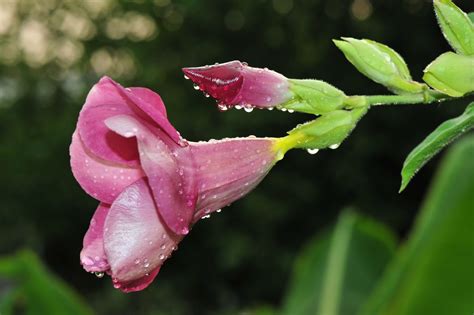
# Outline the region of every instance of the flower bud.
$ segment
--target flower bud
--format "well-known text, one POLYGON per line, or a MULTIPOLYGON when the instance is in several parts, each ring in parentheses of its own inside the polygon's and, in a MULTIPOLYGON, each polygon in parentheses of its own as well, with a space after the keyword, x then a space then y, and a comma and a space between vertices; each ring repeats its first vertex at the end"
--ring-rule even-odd
POLYGON ((294 96, 289 89, 289 83, 287 78, 277 72, 266 69, 250 67, 245 63, 238 61, 233 61, 225 63, 202 67, 184 68, 185 77, 191 79, 195 84, 197 88, 216 99, 222 111, 234 106, 240 106, 250 109, 254 107, 265 108, 272 108, 288 101, 294 96))
POLYGON ((446 52, 438 57, 425 68, 424 73, 423 80, 429 84, 433 88, 453 97, 459 97, 467 93, 474 91, 474 56, 466 56, 450 52, 446 52))
POLYGON ((344 92, 329 84, 323 81, 317 80, 302 80, 290 79, 290 89, 295 95, 295 99, 283 106, 287 109, 319 115, 330 112, 337 109, 341 109, 344 105, 344 101, 347 97, 344 92))
POLYGON ((352 38, 342 38, 343 40, 334 40, 335 44, 344 54, 349 61, 362 73, 374 81, 383 85, 398 94, 409 93, 416 93, 422 91, 424 85, 412 80, 407 65, 400 55, 388 46, 366 39, 360 40, 352 38))
POLYGON ((367 112, 367 108, 358 108, 350 111, 342 110, 335 110, 312 121, 298 126, 289 132, 289 135, 297 139, 297 143, 293 147, 297 148, 314 149, 321 149, 329 147, 337 146, 348 136, 362 116, 367 112))
POLYGON ((474 27, 473 23, 467 15, 450 0, 434 0, 434 7, 438 21, 444 36, 451 46, 457 53, 465 55, 474 55, 474 27))

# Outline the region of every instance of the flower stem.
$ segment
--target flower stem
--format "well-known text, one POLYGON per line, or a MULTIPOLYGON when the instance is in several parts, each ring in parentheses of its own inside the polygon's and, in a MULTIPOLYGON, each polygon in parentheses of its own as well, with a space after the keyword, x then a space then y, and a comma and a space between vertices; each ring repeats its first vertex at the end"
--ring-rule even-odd
POLYGON ((420 93, 409 94, 393 95, 379 95, 359 96, 361 95, 350 96, 345 102, 348 108, 352 108, 368 106, 391 105, 418 104, 428 104, 437 101, 442 101, 452 98, 448 96, 439 92, 432 90, 428 89, 420 93))

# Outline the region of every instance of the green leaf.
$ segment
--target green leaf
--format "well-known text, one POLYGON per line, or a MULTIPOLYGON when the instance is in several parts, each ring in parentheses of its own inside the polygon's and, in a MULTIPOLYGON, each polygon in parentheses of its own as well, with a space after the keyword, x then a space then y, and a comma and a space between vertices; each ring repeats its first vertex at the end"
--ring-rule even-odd
POLYGON ((355 314, 361 303, 370 293, 377 279, 392 256, 395 248, 395 241, 393 235, 387 228, 380 224, 351 212, 347 211, 342 214, 334 230, 310 242, 296 261, 290 287, 284 302, 282 315, 306 315, 310 314, 321 315, 355 314))
POLYGON ((456 138, 474 127, 474 102, 467 107, 462 115, 456 118, 451 119, 444 122, 439 126, 415 148, 410 152, 405 161, 401 173, 402 179, 400 191, 403 191, 413 177, 431 158, 452 141, 456 138))
POLYGON ((15 294, 13 297, 21 298, 22 306, 26 307, 26 315, 40 315, 44 314, 53 315, 89 315, 93 313, 66 284, 47 270, 39 260, 35 254, 30 251, 25 250, 19 252, 13 256, 5 256, 0 258, 0 277, 8 279, 15 285, 15 294))
POLYGON ((474 27, 473 23, 466 13, 464 12, 450 0, 434 0, 434 6, 437 18, 443 34, 453 49, 460 54, 467 55, 474 55, 474 27))
POLYGON ((387 269, 378 287, 359 315, 418 315, 422 314, 437 315, 472 314, 474 307, 474 257, 473 253, 474 243, 474 165, 473 161, 474 151, 474 137, 470 136, 453 146, 443 161, 407 242, 387 269))

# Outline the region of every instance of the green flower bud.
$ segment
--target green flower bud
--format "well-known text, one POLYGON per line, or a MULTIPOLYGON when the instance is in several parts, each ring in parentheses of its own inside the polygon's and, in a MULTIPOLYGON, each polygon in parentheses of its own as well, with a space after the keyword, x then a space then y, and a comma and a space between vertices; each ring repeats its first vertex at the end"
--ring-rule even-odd
POLYGON ((298 148, 313 149, 320 149, 329 147, 338 146, 350 133, 354 128, 361 117, 367 112, 367 108, 360 108, 349 111, 343 110, 336 110, 322 116, 310 122, 298 126, 289 132, 289 135, 299 140, 294 147, 298 148))
POLYGON ((474 55, 474 27, 473 23, 465 12, 464 12, 450 0, 434 0, 434 6, 437 18, 442 31, 446 39, 454 50, 459 54, 468 55, 474 55))
POLYGON ((323 81, 317 80, 303 80, 289 79, 290 85, 289 89, 295 94, 294 99, 290 102, 281 106, 287 109, 292 110, 319 115, 333 111, 337 109, 342 109, 344 101, 347 97, 344 92, 329 84, 323 81))
POLYGON ((448 52, 441 55, 428 65, 424 71, 423 80, 435 89, 450 96, 459 97, 467 93, 474 91, 474 56, 468 56, 457 54, 452 52, 448 52))
POLYGON ((335 44, 344 54, 349 61, 362 73, 374 81, 383 85, 398 94, 409 93, 416 93, 423 90, 424 85, 418 82, 412 81, 407 65, 401 56, 388 46, 366 39, 360 40, 352 38, 341 38, 345 41, 334 40, 335 44))

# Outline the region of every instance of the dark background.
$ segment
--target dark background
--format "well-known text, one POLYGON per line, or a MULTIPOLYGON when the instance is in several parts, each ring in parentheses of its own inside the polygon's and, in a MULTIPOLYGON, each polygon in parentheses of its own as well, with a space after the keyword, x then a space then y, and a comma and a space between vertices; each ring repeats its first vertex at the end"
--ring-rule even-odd
MULTIPOLYGON (((386 94, 385 89, 363 77, 343 57, 330 40, 342 36, 374 39, 390 46, 404 56, 415 79, 420 80, 423 68, 439 54, 449 49, 438 28, 430 1, 414 0, 393 1, 357 0, 352 1, 266 0, 205 1, 199 0, 106 1, 0 0, 0 159, 1 163, 0 198, 0 254, 8 254, 25 247, 34 249, 51 269, 78 291, 98 314, 231 314, 263 304, 278 305, 285 291, 295 257, 305 242, 331 225, 344 207, 350 206, 393 227, 402 241, 409 230, 437 163, 437 158, 422 170, 403 194, 398 194, 401 165, 409 151, 441 122, 462 112, 464 103, 382 107, 373 108, 338 150, 323 150, 314 156, 302 151, 289 152, 255 191, 209 219, 198 223, 149 288, 142 292, 126 295, 114 289, 108 278, 99 279, 83 271, 79 263, 82 238, 97 203, 80 189, 70 172, 68 148, 78 113, 91 86, 105 73, 126 86, 146 86, 160 93, 167 106, 169 118, 185 138, 192 140, 239 136, 282 136, 297 124, 308 120, 309 116, 272 111, 255 111, 250 114, 240 111, 218 112, 213 101, 194 91, 190 82, 184 80, 180 68, 238 59, 258 67, 267 67, 292 78, 318 78, 329 82, 350 94, 386 94)), ((472 10, 467 1, 455 1, 466 11, 472 10)))

